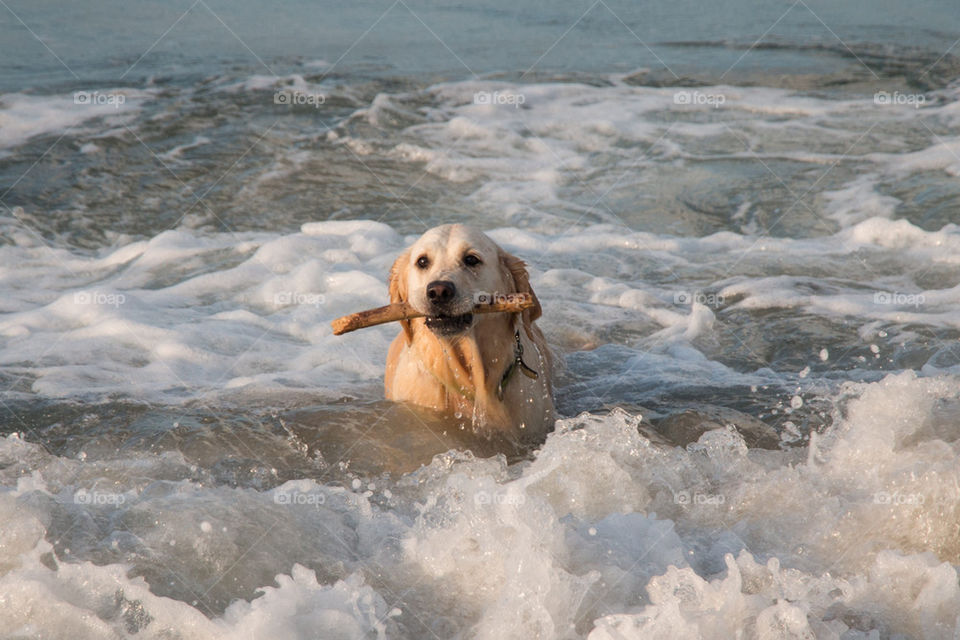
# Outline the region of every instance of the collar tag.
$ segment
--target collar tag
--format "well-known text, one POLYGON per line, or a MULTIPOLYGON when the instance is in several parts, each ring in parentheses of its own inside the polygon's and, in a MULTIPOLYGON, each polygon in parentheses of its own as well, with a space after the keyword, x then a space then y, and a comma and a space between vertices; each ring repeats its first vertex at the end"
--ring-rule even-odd
POLYGON ((509 380, 514 372, 518 369, 526 376, 531 379, 537 380, 539 375, 537 371, 527 365, 523 360, 523 347, 521 341, 519 329, 515 333, 514 361, 508 367, 501 378, 497 388, 497 398, 502 401, 504 389, 509 380))

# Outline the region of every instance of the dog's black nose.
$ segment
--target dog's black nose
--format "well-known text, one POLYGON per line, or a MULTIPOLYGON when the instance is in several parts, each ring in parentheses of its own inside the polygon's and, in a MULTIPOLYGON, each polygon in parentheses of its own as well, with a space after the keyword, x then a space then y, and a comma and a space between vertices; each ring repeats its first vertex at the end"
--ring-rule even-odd
POLYGON ((433 304, 442 305, 450 302, 454 297, 456 293, 456 289, 454 283, 450 281, 433 281, 427 285, 426 291, 427 297, 433 304))

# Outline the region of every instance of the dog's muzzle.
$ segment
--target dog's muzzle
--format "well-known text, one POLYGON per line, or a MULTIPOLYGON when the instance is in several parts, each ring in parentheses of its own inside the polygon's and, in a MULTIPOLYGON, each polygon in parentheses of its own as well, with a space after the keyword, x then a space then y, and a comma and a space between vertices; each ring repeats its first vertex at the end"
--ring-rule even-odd
POLYGON ((443 337, 456 335, 467 331, 471 326, 473 319, 473 313, 469 313, 457 316, 446 316, 442 315, 434 316, 426 316, 425 323, 428 328, 435 333, 443 337))

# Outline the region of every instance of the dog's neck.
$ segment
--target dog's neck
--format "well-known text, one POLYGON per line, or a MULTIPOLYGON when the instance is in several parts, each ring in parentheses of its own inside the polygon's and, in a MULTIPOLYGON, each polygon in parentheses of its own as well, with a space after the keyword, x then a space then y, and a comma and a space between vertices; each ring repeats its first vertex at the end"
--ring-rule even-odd
POLYGON ((516 359, 516 321, 512 315, 507 318, 490 316, 479 320, 467 333, 451 338, 440 338, 424 327, 430 334, 429 340, 435 340, 438 348, 421 350, 419 355, 424 364, 447 390, 449 396, 459 396, 460 402, 464 399, 475 407, 490 413, 498 413, 502 411, 497 395, 497 389, 505 373, 516 359), (479 340, 477 335, 482 335, 483 339, 479 340))

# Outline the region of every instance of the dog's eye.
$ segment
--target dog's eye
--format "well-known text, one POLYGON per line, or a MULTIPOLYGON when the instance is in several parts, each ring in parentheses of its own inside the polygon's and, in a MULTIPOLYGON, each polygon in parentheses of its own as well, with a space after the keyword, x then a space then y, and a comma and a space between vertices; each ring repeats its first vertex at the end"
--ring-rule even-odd
POLYGON ((430 262, 428 257, 424 255, 419 257, 416 263, 419 269, 425 269, 429 266, 430 262))
POLYGON ((479 265, 482 262, 478 256, 471 254, 469 254, 464 257, 463 261, 465 265, 471 267, 479 265))

